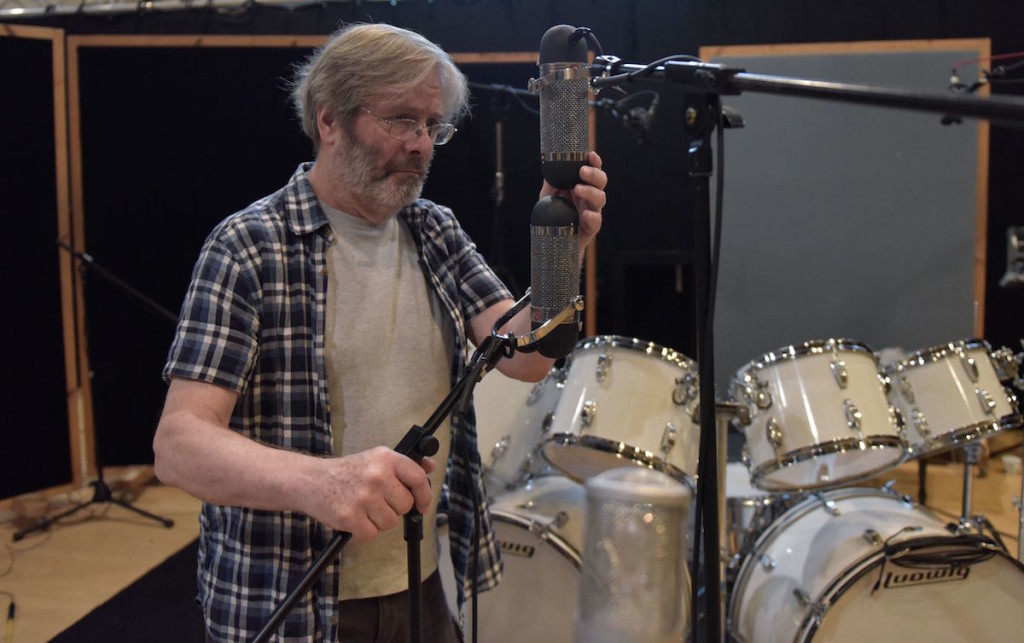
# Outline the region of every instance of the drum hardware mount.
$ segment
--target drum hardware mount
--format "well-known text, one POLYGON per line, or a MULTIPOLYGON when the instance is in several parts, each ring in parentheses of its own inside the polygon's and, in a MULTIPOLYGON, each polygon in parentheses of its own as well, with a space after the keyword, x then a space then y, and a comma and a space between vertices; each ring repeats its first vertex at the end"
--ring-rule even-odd
POLYGON ((509 446, 511 439, 510 435, 504 434, 495 444, 492 450, 491 455, 492 464, 502 458, 505 454, 509 446))
POLYGON ((698 397, 698 390, 697 377, 692 373, 687 373, 683 376, 675 379, 675 386, 672 393, 672 400, 674 404, 682 406, 698 397))
POLYGON ((976 387, 975 392, 981 404, 982 409, 985 414, 990 416, 995 414, 996 403, 994 399, 988 391, 981 387, 976 387))
POLYGON ((913 425, 924 438, 929 439, 931 431, 930 426, 924 413, 916 407, 911 410, 912 416, 911 420, 913 425))
POLYGON ((776 418, 772 417, 766 421, 765 427, 767 439, 775 451, 777 457, 781 457, 780 451, 783 444, 783 432, 776 418))
POLYGON ((541 386, 542 382, 537 382, 531 389, 531 391, 527 398, 526 402, 527 406, 532 406, 538 402, 542 398, 543 394, 543 387, 541 386))
POLYGON ((897 377, 899 384, 899 391, 908 402, 912 404, 915 403, 915 399, 912 386, 904 374, 900 373, 897 377))
POLYGON ((802 606, 809 611, 809 616, 814 619, 816 624, 820 624, 828 608, 827 605, 814 601, 806 591, 800 588, 795 588, 792 593, 793 595, 802 606))
POLYGON ((607 354, 603 353, 598 355, 595 368, 595 376, 598 383, 603 383, 605 380, 612 365, 612 357, 607 354))
POLYGON ((660 444, 660 449, 663 454, 667 455, 676 444, 678 431, 674 423, 668 422, 663 433, 660 444))
POLYGON ((553 411, 548 411, 550 412, 546 413, 541 423, 542 434, 549 433, 553 424, 555 415, 553 411))
POLYGON ((590 427, 596 419, 597 411, 597 401, 588 398, 583 404, 580 413, 580 423, 583 428, 590 427))
POLYGON ((845 399, 843 402, 843 409, 848 428, 852 430, 860 432, 861 428, 862 418, 863 417, 861 412, 853 401, 849 399, 845 399))
POLYGON ((842 389, 846 389, 848 385, 848 374, 845 361, 839 360, 833 360, 830 364, 831 371, 838 385, 842 389))
POLYGON ((895 479, 889 479, 886 483, 879 487, 879 491, 886 493, 902 501, 907 507, 911 507, 915 504, 913 498, 907 494, 901 494, 894 488, 896 483, 895 479))
POLYGON ((819 501, 822 508, 831 515, 837 517, 841 515, 841 513, 833 500, 825 497, 821 492, 810 493, 810 497, 811 497, 819 501))
POLYGON ((966 345, 961 341, 957 347, 957 352, 964 370, 973 384, 979 381, 979 371, 976 361, 966 353, 966 345))
MULTIPOLYGON (((547 539, 548 535, 554 530, 560 529, 567 524, 570 518, 566 511, 562 510, 556 513, 552 520, 545 522, 537 520, 531 520, 530 523, 529 531, 542 539, 547 539)), ((532 502, 528 502, 521 507, 527 509, 532 508, 532 502)))

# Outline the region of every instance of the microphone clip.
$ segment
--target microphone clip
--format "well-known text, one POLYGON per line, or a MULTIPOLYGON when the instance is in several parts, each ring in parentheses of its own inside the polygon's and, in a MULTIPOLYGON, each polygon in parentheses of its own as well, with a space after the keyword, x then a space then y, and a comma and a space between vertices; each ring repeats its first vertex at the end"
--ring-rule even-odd
POLYGON ((540 65, 540 77, 536 79, 530 78, 527 86, 530 94, 539 94, 543 89, 556 83, 581 79, 590 80, 590 68, 588 63, 560 63, 545 63, 540 65))
POLYGON ((510 332, 504 335, 500 334, 499 330, 530 303, 532 290, 528 288, 523 297, 518 301, 496 321, 492 327, 491 336, 505 345, 507 353, 506 357, 511 357, 513 352, 532 352, 537 349, 541 341, 562 324, 574 320, 578 325, 582 323, 579 315, 584 309, 584 299, 582 295, 578 295, 560 312, 526 335, 518 336, 510 332))

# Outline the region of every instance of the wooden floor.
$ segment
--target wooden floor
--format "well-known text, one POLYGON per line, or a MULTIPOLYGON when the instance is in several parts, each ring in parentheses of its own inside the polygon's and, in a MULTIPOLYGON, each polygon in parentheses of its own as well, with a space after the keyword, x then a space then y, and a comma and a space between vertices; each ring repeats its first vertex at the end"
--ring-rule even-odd
MULTIPOLYGON (((11 643, 37 643, 49 640, 189 543, 197 536, 199 501, 176 489, 153 484, 140 487, 131 505, 175 521, 171 529, 113 503, 93 504, 44 531, 31 533, 18 542, 12 542, 12 534, 34 523, 20 519, 11 508, 0 512, 0 607, 6 615, 8 593, 13 595, 17 607, 11 643)), ((92 487, 49 500, 47 508, 53 516, 77 502, 89 501, 93 496, 92 487)))
MULTIPOLYGON (((10 539, 13 533, 27 524, 16 520, 10 509, 0 513, 0 612, 6 605, 6 592, 14 595, 17 606, 12 643, 34 643, 50 639, 190 542, 198 533, 197 514, 200 502, 178 490, 154 484, 139 487, 133 505, 176 521, 171 529, 113 504, 95 505, 44 532, 31 535, 16 543, 10 539)), ((983 478, 975 468, 972 480, 972 514, 984 514, 1002 534, 1010 553, 1016 557, 1019 517, 1012 500, 1021 493, 1021 473, 1006 474, 998 457, 993 457, 983 478)), ((928 505, 945 518, 955 519, 962 511, 963 464, 929 464, 927 470, 928 505)), ((893 479, 897 490, 918 497, 918 464, 913 462, 901 466, 872 481, 876 486, 893 479)), ((64 501, 89 500, 92 489, 84 489, 64 501)))

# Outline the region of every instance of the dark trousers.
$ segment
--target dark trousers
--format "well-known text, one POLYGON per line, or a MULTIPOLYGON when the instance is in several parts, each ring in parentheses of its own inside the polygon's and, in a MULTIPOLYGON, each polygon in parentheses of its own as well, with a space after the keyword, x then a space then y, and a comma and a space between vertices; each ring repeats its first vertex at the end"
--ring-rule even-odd
MULTIPOLYGON (((408 590, 396 594, 380 597, 341 601, 339 615, 339 640, 343 643, 408 643, 410 639, 410 608, 408 590)), ((421 640, 425 643, 462 643, 461 632, 449 609, 439 573, 435 571, 423 582, 421 615, 422 619, 421 640)))

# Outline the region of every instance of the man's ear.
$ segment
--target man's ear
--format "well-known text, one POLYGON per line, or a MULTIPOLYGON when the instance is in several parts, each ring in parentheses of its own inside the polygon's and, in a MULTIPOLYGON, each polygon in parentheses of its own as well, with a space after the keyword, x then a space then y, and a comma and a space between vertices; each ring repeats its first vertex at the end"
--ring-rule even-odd
POLYGON ((340 127, 340 123, 333 112, 327 108, 322 106, 317 108, 317 125, 319 137, 322 143, 333 144, 337 142, 338 132, 340 127))

